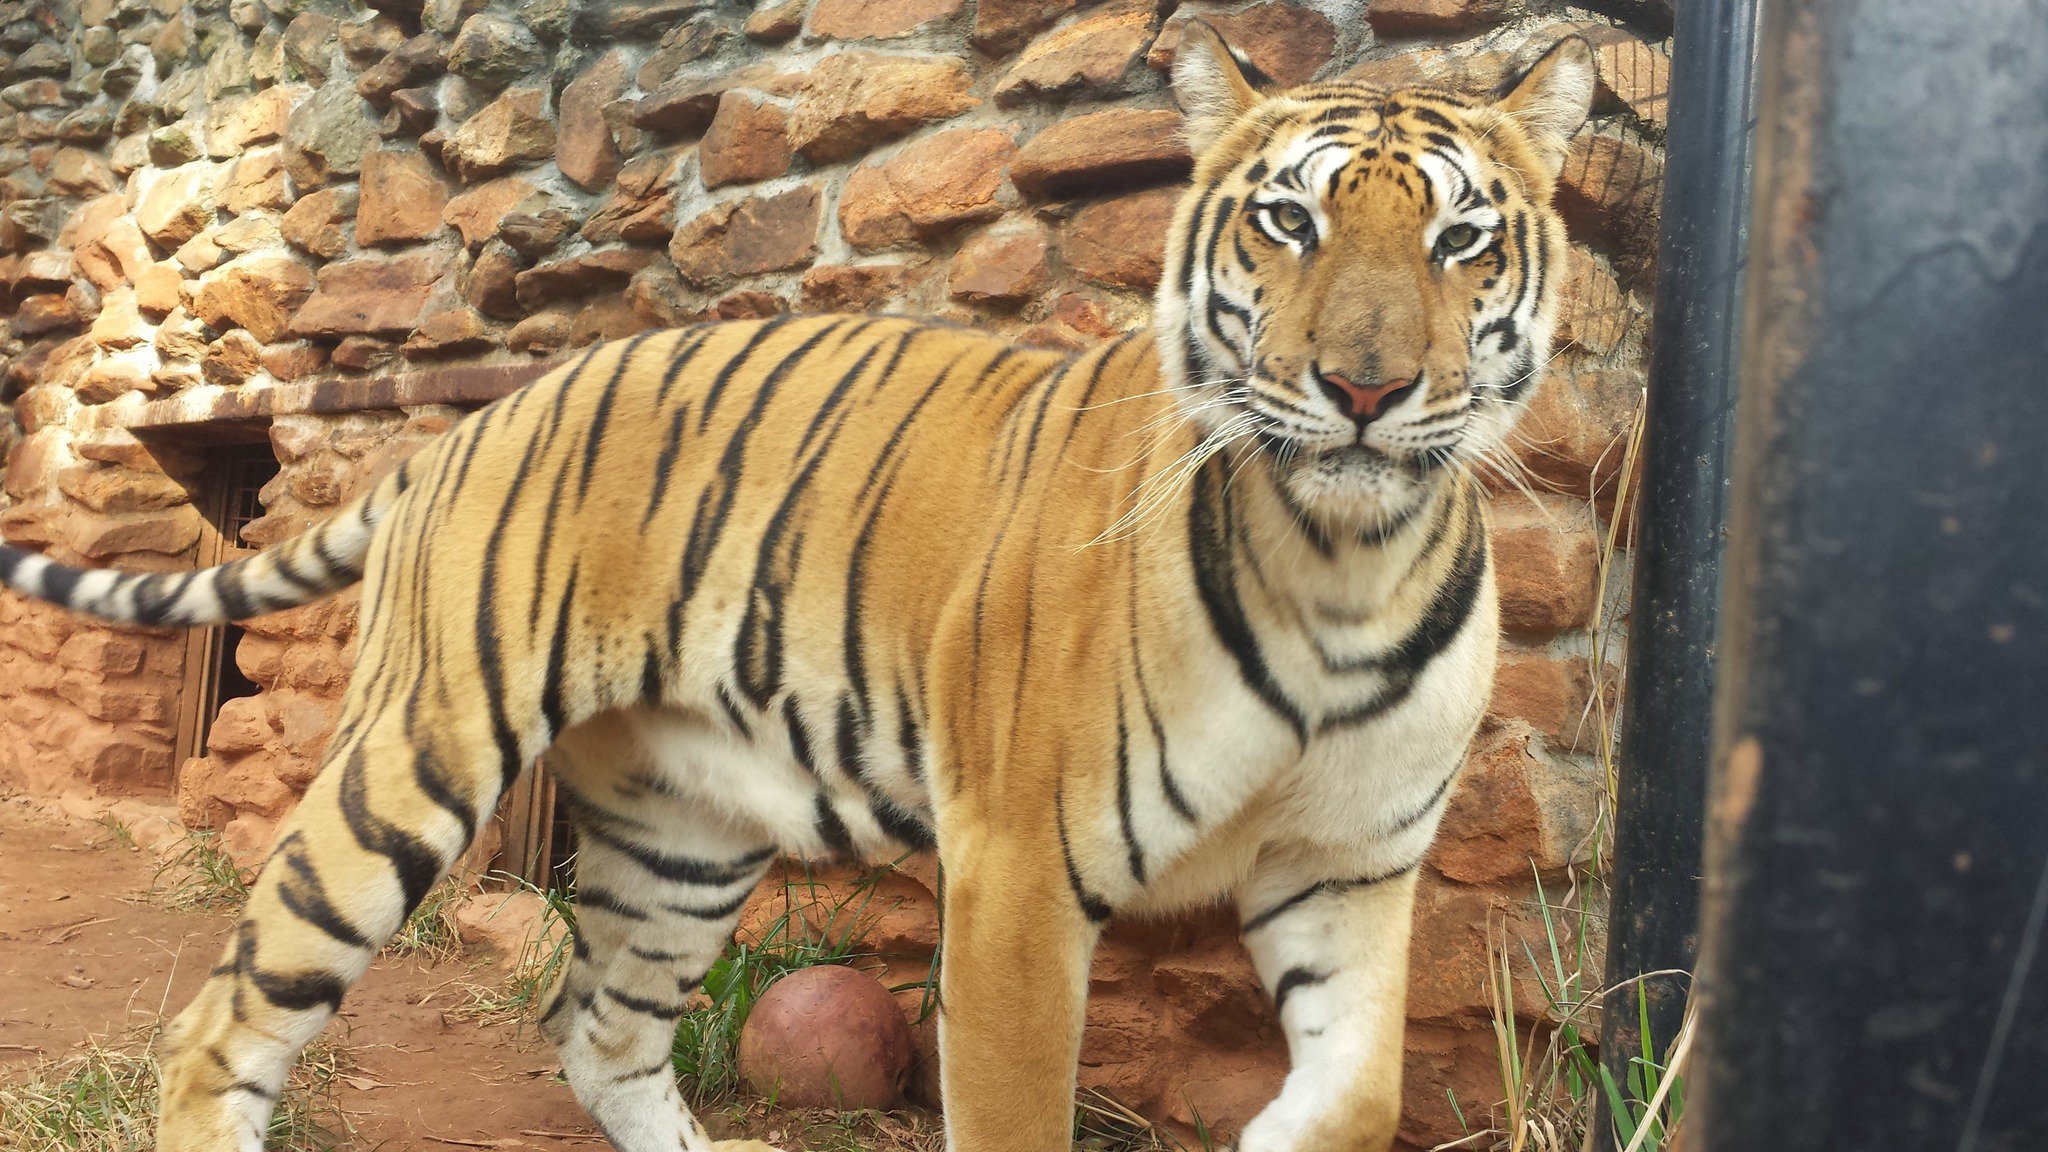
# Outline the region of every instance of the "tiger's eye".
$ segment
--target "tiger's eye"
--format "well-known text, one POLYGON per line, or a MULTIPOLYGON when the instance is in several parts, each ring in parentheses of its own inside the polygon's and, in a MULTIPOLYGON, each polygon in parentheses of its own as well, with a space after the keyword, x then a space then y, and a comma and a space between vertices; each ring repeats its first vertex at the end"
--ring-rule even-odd
POLYGON ((1458 223, 1445 228, 1439 235, 1436 245, 1439 254, 1447 256, 1461 252, 1468 248, 1480 238, 1480 230, 1470 223, 1458 223))
POLYGON ((1271 211, 1273 221, 1280 231, 1292 238, 1301 238, 1312 232, 1312 220, 1307 210, 1300 205, 1292 202, 1284 202, 1273 207, 1271 211))

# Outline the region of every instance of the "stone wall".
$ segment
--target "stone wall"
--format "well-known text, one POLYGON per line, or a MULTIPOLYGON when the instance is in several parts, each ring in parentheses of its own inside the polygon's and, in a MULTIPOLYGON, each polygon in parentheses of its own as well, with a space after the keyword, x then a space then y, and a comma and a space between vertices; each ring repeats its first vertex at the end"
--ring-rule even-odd
MULTIPOLYGON (((9 0, 0 10, 0 394, 14 410, 0 530, 66 561, 162 569, 189 566, 202 526, 191 499, 221 416, 259 417, 282 468, 245 540, 269 544, 314 522, 461 415, 418 381, 484 380, 436 395, 479 401, 579 344, 684 321, 805 309, 889 309, 949 317, 1039 342, 1081 344, 1144 322, 1169 210, 1189 166, 1164 78, 1183 19, 1200 14, 1283 83, 1364 68, 1488 78, 1567 27, 1591 36, 1601 56, 1600 118, 1575 142, 1560 199, 1574 238, 1560 348, 1516 454, 1533 496, 1504 481, 1493 512, 1507 632, 1496 700, 1423 883, 1411 1011, 1409 1139, 1421 1146, 1463 1135, 1445 1090, 1478 1125, 1501 1094, 1484 990, 1489 940, 1528 934, 1537 921, 1532 867, 1554 885, 1590 851, 1603 793, 1588 694, 1613 680, 1592 631, 1620 448, 1643 383, 1643 298, 1653 247, 1669 2, 1605 3, 1630 23, 1544 0, 770 0, 9 0)), ((1098 966, 1082 1079, 1153 1115, 1233 1130, 1279 1083, 1285 1052, 1225 915, 1116 928, 1098 966)), ((0 778, 40 790, 169 790, 180 637, 102 628, 0 596, 0 778)), ((263 691, 222 710, 204 757, 177 767, 180 812, 254 858, 314 770, 351 663, 356 601, 346 597, 251 623, 238 662, 263 691)), ((911 973, 931 953, 931 876, 914 866, 886 882, 882 940, 911 973)), ((1524 979, 1516 1003, 1534 1010, 1541 992, 1524 979)))

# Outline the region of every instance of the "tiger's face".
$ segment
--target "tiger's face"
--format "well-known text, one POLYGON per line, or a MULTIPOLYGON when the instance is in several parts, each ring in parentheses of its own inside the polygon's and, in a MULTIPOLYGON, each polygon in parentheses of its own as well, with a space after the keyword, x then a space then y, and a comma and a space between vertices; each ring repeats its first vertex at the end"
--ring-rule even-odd
POLYGON ((1566 234, 1550 202, 1568 139, 1586 117, 1593 84, 1592 52, 1581 39, 1564 39, 1499 96, 1478 101, 1439 91, 1336 82, 1269 94, 1252 87, 1241 64, 1206 25, 1189 24, 1175 63, 1174 82, 1197 158, 1193 189, 1181 206, 1155 312, 1162 360, 1185 408, 1215 440, 1244 441, 1269 454, 1283 489, 1302 508, 1340 522, 1385 522, 1421 505, 1434 481, 1501 445, 1531 395, 1550 348, 1556 291, 1566 255, 1566 234))

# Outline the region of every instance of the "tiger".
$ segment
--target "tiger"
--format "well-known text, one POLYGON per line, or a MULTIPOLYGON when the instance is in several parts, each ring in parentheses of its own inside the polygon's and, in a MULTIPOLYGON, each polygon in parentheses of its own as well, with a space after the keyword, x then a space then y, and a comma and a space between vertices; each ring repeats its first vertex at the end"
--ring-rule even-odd
POLYGON ((462 420, 329 520, 267 551, 206 571, 150 575, 67 568, 21 548, 0 548, 0 579, 19 592, 120 623, 181 626, 248 618, 361 585, 358 659, 321 770, 280 830, 219 964, 164 1034, 158 1124, 162 1152, 257 1152, 289 1067, 411 911, 457 860, 514 778, 547 751, 579 843, 573 956, 538 1015, 573 1093, 619 1152, 712 1152, 712 1137, 684 1104, 669 1059, 676 1024, 776 857, 849 858, 935 847, 941 875, 940 1078, 947 1146, 965 1152, 1050 1152, 1068 1147, 1092 952, 1109 920, 1229 901, 1285 1036, 1291 1072, 1237 1138, 1243 1152, 1384 1151, 1399 1125, 1410 925, 1419 872, 1488 699, 1500 625, 1478 460, 1501 447, 1537 385, 1550 343, 1567 239, 1551 202, 1569 140, 1589 114, 1594 71, 1587 43, 1567 37, 1491 93, 1342 80, 1278 89, 1205 23, 1188 22, 1170 72, 1195 167, 1170 229, 1152 325, 1083 351, 1030 347, 975 328, 886 315, 784 316, 648 332, 602 345, 462 420))

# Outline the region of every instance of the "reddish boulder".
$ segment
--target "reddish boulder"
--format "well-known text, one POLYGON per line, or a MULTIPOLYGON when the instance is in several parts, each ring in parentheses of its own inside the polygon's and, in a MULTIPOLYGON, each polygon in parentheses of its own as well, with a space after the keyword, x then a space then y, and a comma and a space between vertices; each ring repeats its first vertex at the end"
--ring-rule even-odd
POLYGON ((1043 290, 1049 282, 1048 245, 1043 231, 1035 227, 1027 229, 981 232, 966 242, 954 257, 949 271, 948 292, 953 298, 971 302, 1015 304, 1028 299, 1043 290))
POLYGON ((964 0, 818 0, 810 15, 810 29, 813 35, 837 39, 883 39, 905 36, 927 25, 953 17, 962 10, 964 0))
POLYGON ((739 1057, 742 1074, 756 1091, 786 1107, 830 1107, 842 1109, 890 1109, 901 1102, 913 1051, 911 1032, 893 997, 874 977, 845 966, 820 966, 795 971, 773 984, 753 1007, 741 1036, 739 1057))
POLYGON ((1137 73, 1157 26, 1157 8, 1145 0, 1120 0, 1103 6, 1082 18, 1037 38, 1019 56, 994 89, 995 100, 1005 107, 1031 100, 1066 100, 1084 97, 1094 98, 1123 94, 1139 84, 1137 73))
POLYGON ((423 253, 394 258, 364 258, 328 265, 319 270, 316 288, 291 321, 290 331, 298 336, 331 337, 408 332, 416 327, 431 291, 446 269, 447 259, 442 255, 423 253))
POLYGON ((282 338, 294 314, 314 291, 314 273, 298 260, 275 256, 240 256, 201 277, 193 302, 194 314, 215 328, 242 327, 266 344, 282 338))
POLYGON ((621 156, 603 114, 603 108, 621 95, 627 84, 627 64, 625 54, 615 49, 597 60, 561 92, 559 112, 557 163, 563 175, 584 189, 594 191, 610 183, 619 170, 621 156))

